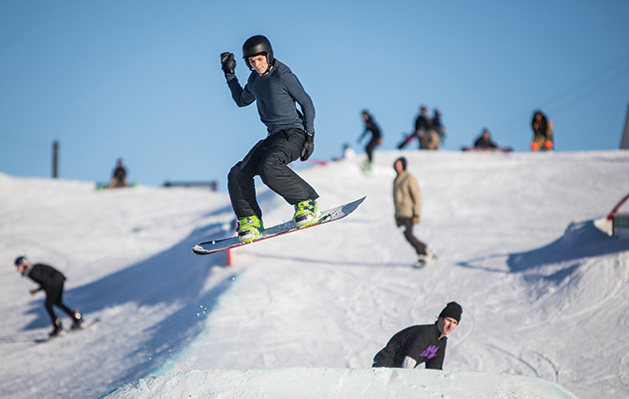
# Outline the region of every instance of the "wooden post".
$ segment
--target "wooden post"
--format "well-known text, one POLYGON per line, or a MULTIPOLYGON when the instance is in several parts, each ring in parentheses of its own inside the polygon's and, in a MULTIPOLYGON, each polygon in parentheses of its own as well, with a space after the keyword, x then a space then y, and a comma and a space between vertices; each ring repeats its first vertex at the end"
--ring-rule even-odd
POLYGON ((54 179, 58 178, 58 159, 59 145, 58 141, 53 141, 53 150, 52 171, 52 178, 54 179))
POLYGON ((625 124, 623 135, 622 139, 621 140, 620 149, 629 150, 629 107, 628 107, 625 124))

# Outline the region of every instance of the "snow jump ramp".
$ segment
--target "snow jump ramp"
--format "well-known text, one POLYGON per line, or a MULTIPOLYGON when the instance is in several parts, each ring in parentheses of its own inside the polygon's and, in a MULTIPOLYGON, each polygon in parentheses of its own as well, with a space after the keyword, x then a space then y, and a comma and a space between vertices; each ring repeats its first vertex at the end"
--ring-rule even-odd
POLYGON ((108 399, 172 398, 209 398, 234 399, 238 398, 301 399, 384 399, 388 398, 407 399, 439 398, 460 399, 576 399, 574 395, 554 383, 539 378, 513 375, 463 371, 446 371, 419 369, 393 369, 389 368, 357 369, 310 368, 285 368, 281 369, 226 370, 188 371, 143 378, 122 386, 104 397, 108 399))

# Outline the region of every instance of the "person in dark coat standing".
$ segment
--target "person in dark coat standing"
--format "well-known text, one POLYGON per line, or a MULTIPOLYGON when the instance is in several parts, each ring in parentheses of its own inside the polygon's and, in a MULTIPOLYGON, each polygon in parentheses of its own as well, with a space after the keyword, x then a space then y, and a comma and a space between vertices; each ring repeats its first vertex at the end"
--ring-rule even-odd
POLYGON ((29 278, 39 285, 39 288, 30 290, 30 294, 34 295, 39 291, 43 290, 46 294, 45 307, 50 317, 53 327, 53 331, 48 335, 52 337, 65 333, 61 320, 55 313, 53 306, 58 307, 71 317, 73 322, 73 328, 79 328, 83 325, 81 313, 77 310, 73 310, 64 304, 62 300, 65 278, 63 274, 54 268, 48 265, 39 263, 33 264, 24 256, 19 256, 15 261, 15 265, 19 273, 23 276, 29 278))
POLYGON ((457 302, 450 302, 442 311, 434 324, 428 325, 418 325, 409 327, 395 334, 389 341, 386 346, 375 355, 372 367, 409 368, 415 368, 424 362, 427 369, 442 369, 445 357, 447 341, 446 335, 453 331, 461 320, 462 307, 457 302))
POLYGON ((415 122, 415 134, 418 139, 420 149, 429 149, 430 135, 432 124, 428 114, 428 108, 423 105, 420 108, 420 113, 415 122))
POLYGON ((542 111, 538 110, 534 112, 531 124, 534 136, 531 146, 532 151, 540 151, 538 150, 552 151, 554 147, 553 133, 554 129, 553 124, 542 111))
POLYGON ((370 132, 371 134, 371 138, 367 144, 365 150, 367 154, 368 160, 365 166, 365 169, 371 169, 373 162, 373 152, 376 147, 382 143, 382 135, 380 129, 372 116, 368 111, 364 110, 361 115, 364 121, 365 125, 365 129, 358 140, 359 144, 365 136, 370 132))

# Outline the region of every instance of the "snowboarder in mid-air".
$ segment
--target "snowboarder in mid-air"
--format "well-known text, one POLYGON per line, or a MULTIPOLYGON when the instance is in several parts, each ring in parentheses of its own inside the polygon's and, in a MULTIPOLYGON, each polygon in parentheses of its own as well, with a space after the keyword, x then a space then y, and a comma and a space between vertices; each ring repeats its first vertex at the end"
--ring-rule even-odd
POLYGON ((30 291, 33 296, 40 290, 45 291, 46 295, 45 307, 51 319, 53 329, 49 336, 54 337, 65 333, 61 320, 55 313, 53 306, 57 306, 70 316, 73 322, 73 329, 83 328, 83 322, 81 313, 77 310, 72 310, 62 302, 64 283, 66 279, 63 274, 51 266, 39 263, 33 264, 24 256, 19 256, 15 261, 15 266, 18 272, 23 276, 28 277, 39 285, 39 288, 30 291))
POLYGON ((232 206, 238 220, 238 236, 241 242, 250 242, 258 238, 263 228, 262 213, 256 199, 254 176, 259 175, 264 183, 294 207, 293 221, 300 227, 308 226, 316 222, 318 215, 317 192, 287 165, 299 158, 303 161, 308 160, 314 150, 314 125, 315 111, 313 102, 289 67, 275 59, 271 44, 265 36, 257 35, 246 40, 242 48, 243 58, 251 73, 243 89, 235 75, 236 62, 233 53, 225 52, 220 55, 222 68, 233 99, 239 107, 247 106, 256 101, 260 118, 267 128, 267 137, 257 142, 241 161, 232 167, 228 175, 228 189, 232 206), (296 107, 295 103, 299 104, 300 110, 296 107))

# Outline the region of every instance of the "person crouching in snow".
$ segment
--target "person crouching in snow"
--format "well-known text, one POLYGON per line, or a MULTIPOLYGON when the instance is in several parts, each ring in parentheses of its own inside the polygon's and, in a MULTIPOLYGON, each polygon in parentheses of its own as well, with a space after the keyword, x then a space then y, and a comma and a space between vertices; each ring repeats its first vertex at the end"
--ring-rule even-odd
POLYGON ((447 342, 446 335, 452 332, 460 322, 462 311, 461 306, 455 302, 450 302, 442 311, 434 324, 428 325, 418 325, 409 327, 395 334, 383 349, 375 355, 372 367, 409 368, 415 368, 424 362, 427 369, 442 369, 444 361, 447 342))
POLYGON ((314 125, 315 111, 313 102, 289 67, 274 58, 273 50, 269 41, 265 36, 257 35, 246 40, 242 47, 243 58, 251 73, 243 89, 235 75, 236 62, 233 53, 225 52, 220 55, 222 67, 233 99, 239 107, 248 106, 257 100, 257 107, 261 121, 266 125, 268 136, 256 143, 246 156, 231 169, 228 175, 228 190, 232 206, 238 220, 238 236, 241 242, 249 242, 255 240, 263 229, 262 213, 256 199, 254 176, 259 175, 264 183, 293 206, 295 211, 293 218, 299 228, 313 224, 318 218, 317 192, 287 165, 299 158, 303 161, 308 160, 314 150, 314 125), (297 109, 295 103, 299 104, 301 111, 297 109))
POLYGON ((50 317, 53 326, 53 330, 48 336, 53 337, 65 333, 60 319, 55 313, 53 306, 57 306, 72 318, 73 324, 73 328, 81 328, 83 325, 82 316, 80 312, 76 310, 72 310, 62 302, 62 297, 64 288, 65 276, 60 272, 51 266, 43 264, 31 264, 29 260, 24 256, 19 256, 15 261, 15 266, 18 272, 23 276, 28 277, 39 285, 39 288, 30 290, 30 294, 34 295, 41 290, 45 291, 46 295, 45 307, 50 317))

